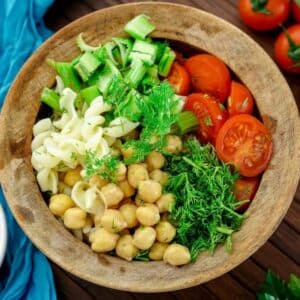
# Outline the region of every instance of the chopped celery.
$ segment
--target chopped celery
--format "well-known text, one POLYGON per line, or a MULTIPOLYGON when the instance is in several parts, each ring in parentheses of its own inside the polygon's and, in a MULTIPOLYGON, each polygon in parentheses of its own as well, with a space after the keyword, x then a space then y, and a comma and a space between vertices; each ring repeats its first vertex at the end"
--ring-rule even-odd
POLYGON ((86 82, 88 86, 97 85, 99 78, 100 75, 102 70, 99 70, 99 69, 93 73, 89 78, 87 82, 86 82))
POLYGON ((168 43, 165 41, 154 41, 153 43, 157 48, 157 53, 155 63, 159 63, 159 61, 160 61, 162 57, 166 47, 168 47, 168 43))
POLYGON ((114 56, 113 51, 116 47, 116 44, 113 42, 107 42, 107 43, 103 45, 104 49, 106 49, 108 59, 109 59, 116 65, 118 64, 118 60, 117 62, 114 56))
POLYGON ((93 100, 100 95, 100 93, 98 87, 95 85, 91 86, 90 86, 82 90, 81 91, 81 95, 86 103, 89 105, 90 105, 93 100))
POLYGON ((145 94, 146 94, 150 93, 153 87, 154 86, 159 84, 160 82, 158 75, 158 69, 157 65, 152 66, 154 67, 148 68, 148 69, 141 83, 141 91, 145 94))
POLYGON ((130 66, 129 72, 127 73, 126 78, 131 84, 134 88, 137 88, 140 82, 143 78, 147 70, 147 69, 143 61, 137 58, 138 59, 133 60, 130 66))
POLYGON ((121 76, 120 72, 112 62, 108 59, 105 61, 105 65, 100 74, 99 73, 98 87, 100 91, 103 95, 106 95, 108 91, 110 85, 113 79, 114 78, 120 76, 121 76))
POLYGON ((82 38, 83 33, 80 33, 77 37, 76 41, 77 45, 83 53, 84 52, 92 52, 98 50, 101 46, 102 45, 97 46, 93 46, 86 44, 86 43, 83 38, 83 36, 82 38))
POLYGON ((150 18, 143 14, 137 16, 126 24, 124 30, 126 32, 133 37, 137 39, 144 40, 148 34, 150 34, 155 28, 155 26, 150 22, 150 18))
POLYGON ((156 58, 157 52, 157 47, 154 45, 150 43, 143 41, 136 40, 133 46, 132 51, 129 56, 130 59, 133 60, 136 58, 140 58, 143 62, 150 66, 152 66, 154 63, 156 58))
POLYGON ((82 55, 83 54, 80 54, 74 58, 71 62, 71 63, 73 67, 77 64, 79 60, 82 55))
POLYGON ((133 41, 129 38, 112 38, 112 39, 116 44, 118 47, 120 55, 121 60, 121 64, 124 68, 127 64, 129 59, 129 55, 132 49, 133 45, 133 41))
POLYGON ((199 124, 199 120, 198 119, 194 113, 190 111, 184 111, 179 114, 176 125, 178 130, 178 134, 182 135, 189 132, 193 131, 197 128, 199 124))
POLYGON ((65 86, 65 87, 69 87, 73 90, 78 92, 81 88, 81 84, 79 79, 71 63, 63 62, 57 62, 51 59, 47 60, 48 65, 54 68, 62 79, 65 86))
POLYGON ((137 59, 141 60, 142 61, 148 66, 152 66, 154 62, 153 57, 152 59, 151 55, 145 53, 135 52, 131 52, 129 56, 130 60, 133 61, 137 59))
POLYGON ((55 111, 59 111, 60 112, 61 110, 59 102, 59 98, 60 98, 58 94, 53 90, 46 87, 42 90, 41 97, 41 101, 46 104, 50 107, 55 111))
POLYGON ((83 81, 87 81, 92 74, 101 64, 101 62, 90 52, 86 52, 79 58, 78 62, 74 67, 82 79, 83 81))
POLYGON ((163 54, 158 66, 158 69, 159 75, 166 77, 168 75, 171 68, 172 64, 175 59, 176 55, 171 49, 170 47, 166 47, 163 54))

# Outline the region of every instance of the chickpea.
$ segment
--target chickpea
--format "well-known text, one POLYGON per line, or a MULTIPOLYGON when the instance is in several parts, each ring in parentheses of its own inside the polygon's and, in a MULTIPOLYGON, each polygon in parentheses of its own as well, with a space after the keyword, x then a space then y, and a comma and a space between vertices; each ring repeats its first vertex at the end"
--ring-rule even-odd
POLYGON ((64 223, 65 226, 70 229, 80 229, 84 227, 86 222, 87 215, 85 211, 80 208, 76 207, 74 207, 66 210, 63 217, 64 223))
POLYGON ((99 215, 94 215, 93 220, 96 228, 97 227, 101 227, 101 221, 103 214, 99 215))
POLYGON ((118 183, 118 184, 120 188, 123 192, 125 197, 130 197, 134 195, 135 193, 135 189, 131 186, 127 180, 125 180, 118 183))
POLYGON ((93 251, 98 252, 105 252, 112 251, 116 246, 117 242, 119 238, 119 235, 115 233, 112 233, 103 228, 97 228, 90 236, 91 247, 93 251))
POLYGON ((163 258, 165 251, 169 245, 167 243, 155 242, 151 248, 149 254, 149 258, 152 260, 158 261, 163 259, 163 258))
POLYGON ((68 195, 64 194, 58 194, 51 196, 50 201, 49 208, 52 213, 56 216, 58 216, 62 217, 67 209, 74 207, 75 205, 71 198, 68 195))
POLYGON ((164 254, 163 260, 171 265, 176 266, 183 265, 189 263, 191 259, 190 253, 188 248, 179 244, 173 244, 169 245, 164 254))
POLYGON ((120 188, 120 187, 113 183, 109 183, 101 188, 101 192, 103 196, 105 202, 108 208, 109 208, 115 205, 119 204, 124 197, 124 194, 120 188))
POLYGON ((168 243, 172 241, 176 234, 176 230, 174 226, 170 223, 167 221, 162 221, 155 227, 157 239, 160 242, 168 243))
POLYGON ((151 227, 139 227, 135 232, 133 236, 133 244, 138 248, 142 250, 146 250, 150 248, 153 244, 155 240, 156 236, 156 231, 151 227))
POLYGON ((158 206, 159 210, 160 213, 167 212, 169 212, 170 211, 172 206, 175 202, 175 198, 174 198, 173 194, 168 193, 163 195, 157 200, 156 205, 158 206))
POLYGON ((141 207, 139 206, 144 206, 145 204, 144 200, 143 200, 138 196, 140 195, 136 195, 135 200, 135 202, 136 206, 141 207))
POLYGON ((127 227, 127 224, 124 219, 122 215, 118 210, 114 209, 107 209, 101 219, 101 225, 108 231, 114 233, 118 232, 122 230, 127 227))
POLYGON ((81 173, 81 167, 77 167, 76 169, 72 169, 67 171, 65 174, 64 179, 64 183, 71 187, 75 185, 77 182, 81 180, 81 176, 80 171, 81 173))
POLYGON ((82 230, 82 231, 84 234, 88 234, 91 230, 92 227, 94 223, 93 224, 93 219, 89 216, 87 216, 85 225, 84 226, 82 230))
POLYGON ((134 129, 124 136, 122 139, 125 141, 137 139, 139 136, 139 132, 136 128, 134 129))
POLYGON ((135 188, 137 188, 140 182, 145 180, 149 179, 149 176, 147 170, 142 166, 138 164, 133 164, 128 167, 128 181, 131 186, 135 188))
POLYGON ((136 227, 138 223, 136 216, 136 214, 137 206, 133 204, 128 203, 123 205, 119 208, 119 210, 125 221, 127 223, 127 227, 130 228, 136 227))
POLYGON ((158 169, 162 168, 165 162, 165 160, 164 156, 160 153, 156 151, 153 151, 147 156, 146 161, 147 165, 150 170, 157 169, 158 169))
POLYGON ((120 149, 124 159, 127 160, 125 159, 130 159, 130 158, 134 153, 134 148, 132 147, 125 148, 123 145, 120 149))
POLYGON ((162 171, 158 169, 153 170, 150 174, 150 178, 155 181, 161 184, 161 185, 165 185, 167 183, 168 179, 168 175, 167 173, 162 171))
POLYGON ((179 136, 173 135, 167 135, 166 138, 167 144, 165 148, 165 151, 176 154, 182 151, 182 146, 183 148, 182 142, 179 136))
POLYGON ((148 203, 143 206, 138 207, 136 211, 136 217, 139 222, 143 225, 148 226, 152 226, 158 223, 160 219, 160 216, 159 211, 157 206, 153 204, 148 204, 148 203))
POLYGON ((126 179, 126 175, 127 169, 126 165, 123 163, 119 163, 118 167, 116 171, 116 180, 118 181, 122 181, 126 179))
POLYGON ((119 149, 115 148, 111 148, 111 155, 116 157, 120 157, 121 155, 121 151, 119 149))
POLYGON ((93 175, 89 180, 89 184, 91 185, 95 185, 96 187, 100 189, 107 184, 109 183, 101 176, 97 175, 93 175))
POLYGON ((128 261, 130 261, 136 256, 138 252, 138 248, 133 244, 133 239, 131 235, 127 234, 124 234, 118 241, 116 247, 116 254, 120 257, 128 261))
POLYGON ((148 203, 152 203, 156 201, 160 198, 162 192, 162 188, 160 184, 157 182, 150 179, 149 180, 141 181, 138 187, 138 194, 141 199, 148 203))

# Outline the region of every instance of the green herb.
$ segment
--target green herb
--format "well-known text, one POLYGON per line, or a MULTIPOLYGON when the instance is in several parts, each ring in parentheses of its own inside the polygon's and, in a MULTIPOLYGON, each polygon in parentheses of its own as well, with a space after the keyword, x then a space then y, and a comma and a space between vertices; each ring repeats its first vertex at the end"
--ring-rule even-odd
POLYGON ((134 260, 147 262, 150 261, 149 255, 149 251, 147 250, 143 250, 139 251, 137 255, 134 258, 134 260))
POLYGON ((176 200, 175 204, 171 210, 170 219, 177 227, 176 241, 186 246, 190 249, 192 260, 195 260, 200 252, 206 250, 213 252, 216 246, 220 243, 226 243, 227 250, 231 252, 231 236, 234 231, 238 230, 244 218, 243 216, 235 212, 236 200, 233 194, 233 189, 234 183, 238 177, 237 173, 232 173, 229 166, 218 160, 213 146, 209 145, 202 146, 195 138, 190 138, 183 144, 187 151, 179 155, 167 156, 167 163, 165 169, 170 175, 166 187, 166 191, 174 194, 176 200))
POLYGON ((266 8, 266 7, 268 0, 251 0, 252 8, 253 11, 255 12, 259 12, 259 13, 267 15, 271 15, 273 13, 266 8))
POLYGON ((262 285, 258 294, 258 300, 295 300, 300 299, 300 278, 293 274, 290 275, 289 282, 287 283, 274 273, 269 270, 267 274, 264 282, 262 285))
POLYGON ((85 156, 84 159, 84 164, 86 172, 86 177, 90 177, 95 174, 99 175, 108 181, 116 182, 116 174, 120 161, 117 157, 109 155, 107 155, 101 158, 97 158, 97 152, 87 151, 85 156))

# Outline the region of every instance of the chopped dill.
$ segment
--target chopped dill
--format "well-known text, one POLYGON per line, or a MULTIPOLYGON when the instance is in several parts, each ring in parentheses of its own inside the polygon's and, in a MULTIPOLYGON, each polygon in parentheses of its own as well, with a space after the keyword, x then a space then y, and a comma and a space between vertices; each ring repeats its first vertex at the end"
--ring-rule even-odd
POLYGON ((109 155, 105 155, 104 157, 100 158, 98 158, 96 153, 92 151, 87 151, 85 156, 84 159, 84 164, 86 172, 86 177, 90 177, 95 174, 100 176, 104 178, 104 179, 115 183, 116 181, 116 172, 118 168, 120 161, 117 157, 109 155))
POLYGON ((229 166, 220 161, 217 157, 214 148, 210 144, 203 146, 194 138, 189 138, 184 145, 187 150, 186 152, 178 155, 167 156, 167 163, 165 169, 170 175, 169 180, 166 187, 166 191, 174 194, 176 201, 170 212, 170 220, 177 226, 177 231, 175 241, 186 246, 190 249, 192 260, 193 262, 197 257, 199 252, 207 250, 213 253, 216 246, 220 243, 225 243, 226 249, 230 252, 232 248, 231 236, 234 231, 238 230, 245 217, 235 212, 236 204, 236 200, 233 191, 234 182, 237 180, 238 176, 237 172, 232 173, 229 166))

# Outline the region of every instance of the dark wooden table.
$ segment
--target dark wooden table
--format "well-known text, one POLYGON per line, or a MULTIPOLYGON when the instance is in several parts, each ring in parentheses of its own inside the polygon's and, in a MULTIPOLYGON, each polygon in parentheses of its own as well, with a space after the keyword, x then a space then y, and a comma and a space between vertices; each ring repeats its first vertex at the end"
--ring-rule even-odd
MULTIPOLYGON (((272 269, 286 280, 291 272, 300 276, 300 187, 299 186, 293 202, 283 222, 266 244, 249 259, 226 275, 200 286, 170 293, 152 294, 142 294, 122 292, 101 287, 82 280, 64 271, 52 263, 55 279, 58 299, 72 299, 88 300, 95 299, 108 300, 112 299, 127 300, 139 299, 148 300, 153 299, 158 300, 162 299, 169 300, 177 299, 184 300, 237 299, 241 300, 248 299, 254 299, 257 291, 264 278, 267 269, 272 269)), ((238 0, 178 0, 171 1, 196 7, 217 15, 225 19, 239 27, 251 36, 273 57, 273 46, 274 40, 279 31, 270 33, 256 33, 251 31, 243 25, 239 18, 237 7, 238 0)), ((57 0, 46 14, 46 23, 52 30, 56 31, 70 22, 93 11, 109 6, 134 1, 128 0, 93 0, 75 1, 57 0)), ((300 76, 292 75, 285 75, 300 108, 300 76)))

